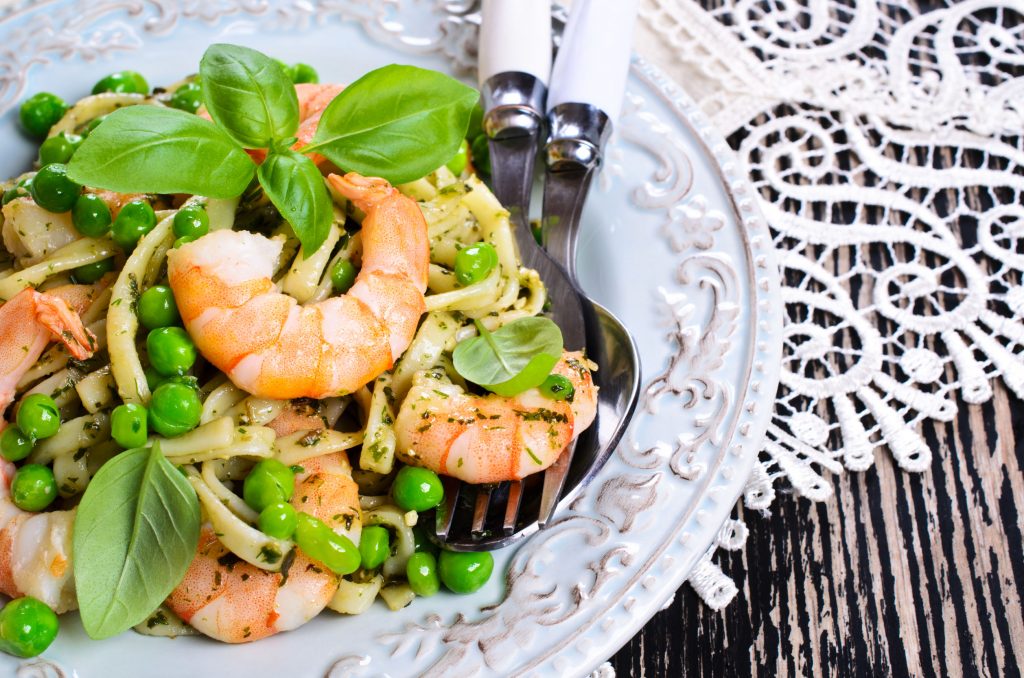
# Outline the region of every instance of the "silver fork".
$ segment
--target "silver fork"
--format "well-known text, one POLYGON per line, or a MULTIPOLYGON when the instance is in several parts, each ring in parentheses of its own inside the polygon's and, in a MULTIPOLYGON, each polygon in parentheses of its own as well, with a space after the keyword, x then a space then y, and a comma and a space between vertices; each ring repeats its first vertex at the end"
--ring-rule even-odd
MULTIPOLYGON (((484 0, 480 40, 480 75, 485 107, 484 129, 490 138, 493 184, 496 196, 510 211, 520 255, 525 265, 538 271, 547 286, 552 305, 551 316, 561 328, 567 349, 584 350, 602 365, 606 337, 627 349, 616 352, 629 366, 608 375, 621 378, 615 385, 622 392, 612 407, 601 407, 617 419, 609 432, 597 422, 570 445, 540 479, 536 476, 491 486, 469 486, 451 478, 445 478, 445 501, 436 514, 436 538, 455 550, 488 550, 500 547, 546 526, 558 504, 577 446, 587 451, 583 482, 593 475, 616 443, 635 404, 639 378, 635 348, 619 322, 603 308, 596 309, 564 268, 537 245, 527 221, 537 151, 544 137, 546 84, 551 66, 551 0, 484 0), (598 441, 599 428, 607 433, 604 440, 598 441)), ((552 230, 561 256, 574 253, 573 245, 562 240, 575 237, 576 225, 592 172, 599 162, 601 147, 611 126, 605 115, 601 127, 575 129, 583 133, 575 146, 572 137, 574 129, 560 123, 575 120, 553 111, 548 118, 555 123, 547 152, 549 168, 545 189, 545 218, 560 217, 564 222, 552 230), (583 174, 563 163, 553 172, 556 149, 575 150, 576 155, 593 150, 583 174)), ((580 31, 568 30, 566 53, 577 51, 572 44, 585 39, 580 31)), ((563 265, 574 266, 572 258, 560 258, 563 265)), ((560 90, 571 94, 572 87, 560 90)))

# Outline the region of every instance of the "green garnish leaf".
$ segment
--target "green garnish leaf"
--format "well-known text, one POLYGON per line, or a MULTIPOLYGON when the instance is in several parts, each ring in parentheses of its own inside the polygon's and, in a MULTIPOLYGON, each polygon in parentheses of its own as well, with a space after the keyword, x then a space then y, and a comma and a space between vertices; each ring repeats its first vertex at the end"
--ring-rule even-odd
POLYGON ((292 227, 301 244, 306 258, 317 251, 329 234, 333 216, 332 202, 319 169, 308 157, 292 150, 272 151, 258 169, 259 180, 267 196, 292 227))
POLYGON ((562 353, 563 341, 561 331, 555 323, 546 318, 530 317, 513 321, 490 333, 479 321, 475 321, 480 335, 460 342, 452 353, 455 370, 464 378, 502 396, 511 397, 541 384, 551 372, 562 353))
POLYGON ((252 179, 256 167, 243 149, 215 125, 194 115, 174 109, 140 105, 123 108, 110 114, 93 130, 73 156, 67 170, 68 176, 77 183, 122 193, 186 193, 226 199, 240 195, 252 179))
POLYGON ((124 451, 102 466, 90 483, 79 505, 73 528, 73 569, 82 622, 88 635, 96 640, 110 637, 142 622, 156 609, 180 582, 194 557, 200 530, 200 512, 197 494, 188 482, 155 446, 124 451))
POLYGON ((213 44, 206 50, 200 64, 203 94, 207 109, 213 119, 233 138, 247 148, 268 148, 276 142, 295 135, 299 121, 299 107, 294 85, 279 62, 253 49, 231 44, 213 44))
POLYGON ((347 171, 355 171, 367 176, 381 176, 393 184, 404 183, 418 179, 439 168, 456 154, 464 138, 474 106, 480 97, 477 91, 442 73, 405 65, 389 65, 370 72, 345 88, 324 110, 311 147, 347 171))

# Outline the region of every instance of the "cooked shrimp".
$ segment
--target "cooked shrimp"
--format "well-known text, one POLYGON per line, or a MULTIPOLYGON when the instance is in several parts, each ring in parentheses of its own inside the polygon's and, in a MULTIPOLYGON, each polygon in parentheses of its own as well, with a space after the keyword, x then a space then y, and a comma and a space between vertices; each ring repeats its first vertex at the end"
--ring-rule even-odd
POLYGON ((426 223, 417 204, 380 179, 349 174, 344 177, 331 175, 328 180, 367 214, 362 226, 363 257, 360 272, 349 293, 301 308, 294 298, 278 292, 271 278, 282 243, 248 232, 218 230, 168 253, 168 277, 186 328, 205 358, 228 376, 236 386, 257 396, 281 399, 304 397, 321 398, 350 393, 390 368, 410 343, 423 310, 429 257, 426 223))
POLYGON ((15 506, 10 497, 10 484, 15 471, 14 464, 0 459, 0 592, 13 597, 31 595, 44 602, 58 613, 78 608, 71 565, 72 529, 75 510, 34 513, 24 511, 15 506))
POLYGON ((596 411, 596 392, 587 363, 580 352, 566 352, 553 371, 570 379, 576 389, 572 402, 552 400, 542 395, 538 389, 532 389, 510 398, 493 395, 479 396, 468 394, 437 371, 418 372, 396 418, 397 454, 403 461, 472 483, 489 483, 518 479, 545 469, 554 463, 567 445, 593 422, 596 411))
MULTIPOLYGON (((89 286, 67 285, 44 294, 27 287, 0 307, 0 414, 13 401, 17 384, 21 378, 37 361, 48 343, 54 338, 62 342, 74 358, 82 360, 91 356, 96 346, 96 338, 84 327, 78 314, 62 296, 79 305, 91 298, 87 292, 89 286)), ((0 416, 0 430, 5 426, 0 416)))
POLYGON ((318 413, 314 407, 304 406, 293 401, 284 408, 279 415, 269 422, 267 426, 275 431, 277 438, 286 436, 299 431, 309 431, 325 429, 327 425, 325 419, 318 413))
MULTIPOLYGON (((196 555, 183 580, 167 599, 167 605, 185 621, 204 634, 225 642, 237 643, 254 641, 279 632, 296 628, 319 614, 331 599, 339 584, 339 577, 299 552, 285 574, 263 570, 236 558, 219 542, 209 525, 202 530, 196 555)), ((311 514, 358 544, 361 530, 361 517, 357 487, 351 476, 351 468, 344 452, 311 459, 303 463, 304 471, 296 476, 296 487, 291 503, 297 510, 311 514)))

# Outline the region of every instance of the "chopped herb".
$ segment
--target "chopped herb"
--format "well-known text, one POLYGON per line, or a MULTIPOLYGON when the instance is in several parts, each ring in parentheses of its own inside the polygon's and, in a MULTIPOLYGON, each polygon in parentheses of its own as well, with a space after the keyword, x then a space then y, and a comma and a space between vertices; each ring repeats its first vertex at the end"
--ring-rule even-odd
POLYGON ((148 619, 147 624, 147 628, 151 629, 158 625, 166 625, 169 623, 166 616, 162 610, 157 610, 155 614, 148 619))

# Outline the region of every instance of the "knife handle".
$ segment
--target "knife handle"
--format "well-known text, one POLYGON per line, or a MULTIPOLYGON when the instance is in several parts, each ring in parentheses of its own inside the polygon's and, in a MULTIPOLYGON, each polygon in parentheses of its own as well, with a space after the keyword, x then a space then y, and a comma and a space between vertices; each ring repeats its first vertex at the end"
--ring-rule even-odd
POLYGON ((587 104, 603 112, 613 125, 620 111, 629 67, 633 29, 637 13, 638 0, 574 0, 554 65, 548 99, 549 111, 563 104, 587 104))
POLYGON ((479 44, 479 56, 478 79, 481 86, 497 74, 516 72, 525 73, 533 76, 546 86, 550 78, 552 57, 551 32, 551 0, 483 0, 479 44))

